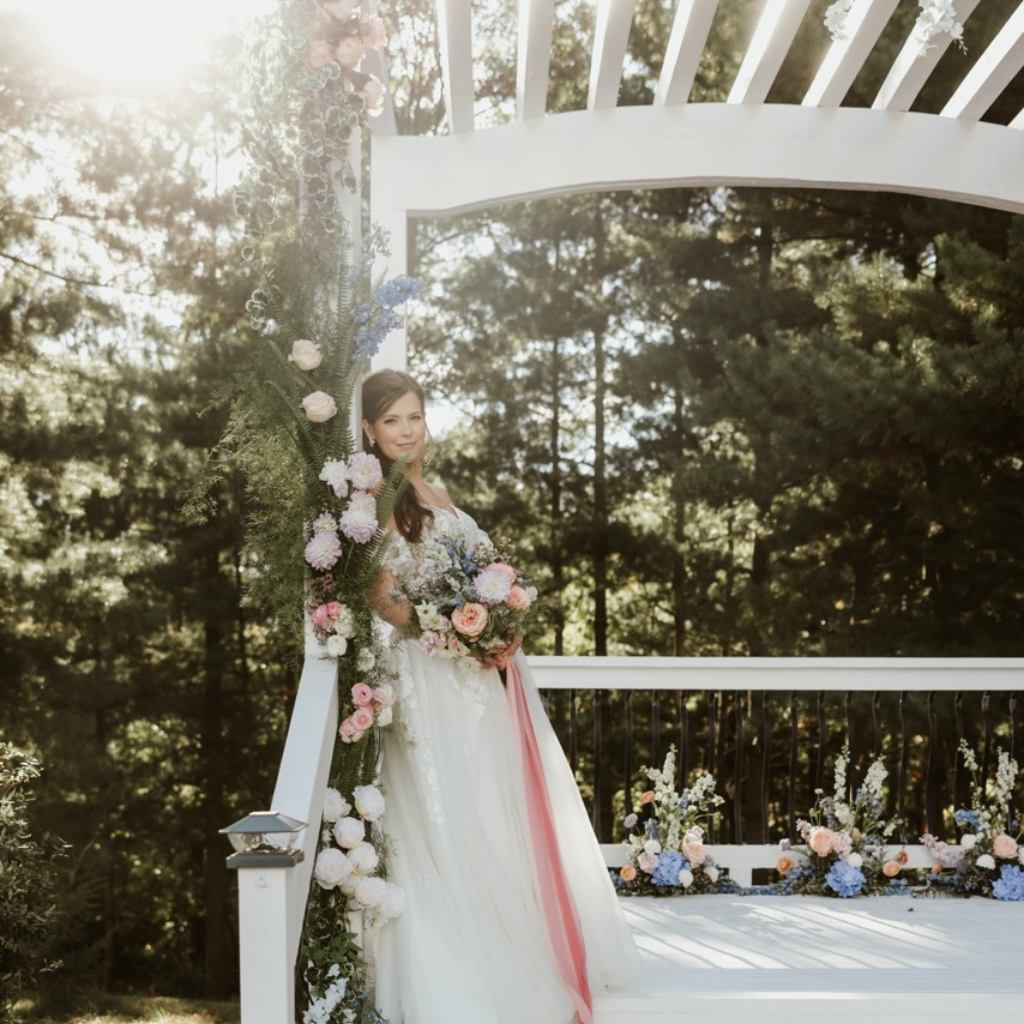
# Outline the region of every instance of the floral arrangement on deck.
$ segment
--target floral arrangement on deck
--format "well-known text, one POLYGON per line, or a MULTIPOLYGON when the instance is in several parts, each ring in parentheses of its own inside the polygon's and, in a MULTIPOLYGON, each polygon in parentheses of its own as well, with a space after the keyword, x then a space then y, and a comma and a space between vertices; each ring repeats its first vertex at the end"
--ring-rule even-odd
POLYGON ((511 563, 510 557, 485 540, 470 550, 463 539, 434 535, 418 543, 405 545, 395 553, 395 558, 407 563, 395 576, 403 581, 401 592, 394 595, 396 600, 408 600, 413 606, 416 618, 410 625, 414 631, 418 628, 419 644, 428 656, 438 656, 456 661, 476 661, 489 655, 495 646, 508 643, 525 631, 527 621, 534 609, 537 591, 511 563))
POLYGON ((668 751, 662 769, 647 767, 640 769, 653 786, 640 794, 640 810, 627 815, 623 823, 630 835, 623 845, 628 853, 628 861, 614 878, 617 889, 622 895, 677 895, 699 893, 738 891, 738 887, 728 879, 727 873, 704 846, 705 832, 703 823, 715 821, 724 798, 716 794, 714 777, 708 772, 700 773, 691 787, 679 792, 675 789, 676 749, 674 745, 668 751))
POLYGON ((1019 777, 1017 761, 1004 751, 999 749, 996 776, 989 796, 980 775, 975 752, 961 739, 960 752, 965 766, 972 775, 971 807, 955 811, 954 820, 960 830, 959 846, 951 846, 927 832, 920 840, 937 861, 927 882, 932 891, 947 891, 963 896, 982 895, 1005 901, 1024 901, 1024 829, 1021 811, 1013 809, 1013 791, 1019 777))
MULTIPOLYGON (((920 57, 925 55, 931 46, 934 37, 943 33, 949 33, 952 39, 966 52, 963 40, 963 24, 957 18, 953 0, 917 0, 920 11, 911 36, 918 45, 920 57)), ((847 40, 846 29, 848 19, 856 0, 836 0, 827 9, 824 18, 825 27, 829 30, 833 42, 847 40)))
POLYGON ((898 878, 908 858, 903 850, 889 857, 886 844, 899 824, 899 818, 883 819, 883 787, 887 771, 881 758, 876 759, 868 768, 862 785, 851 798, 847 776, 850 759, 849 746, 845 746, 834 768, 834 790, 831 797, 816 789, 818 798, 807 819, 799 819, 796 827, 803 844, 793 846, 787 838, 780 843, 781 855, 775 868, 782 877, 776 888, 782 894, 801 893, 847 898, 862 894, 889 893, 907 889, 906 879, 898 878))

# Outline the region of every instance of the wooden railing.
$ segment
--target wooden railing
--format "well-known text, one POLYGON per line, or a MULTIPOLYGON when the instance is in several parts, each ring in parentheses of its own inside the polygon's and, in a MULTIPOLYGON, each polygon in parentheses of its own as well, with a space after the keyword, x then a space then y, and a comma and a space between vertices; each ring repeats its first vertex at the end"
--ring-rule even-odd
MULTIPOLYGON (((529 659, 583 791, 610 864, 620 856, 612 840, 640 764, 659 764, 671 742, 678 746, 680 769, 709 768, 728 800, 721 835, 709 837, 720 860, 743 885, 753 869, 774 864, 775 840, 792 832, 797 815, 806 813, 814 787, 832 788, 825 774, 830 757, 848 740, 854 763, 865 763, 882 749, 887 736, 896 797, 894 811, 912 817, 906 839, 915 839, 921 813, 935 817, 967 784, 947 757, 962 735, 981 745, 984 771, 995 744, 1020 754, 1021 725, 1016 694, 1024 687, 1024 659, 741 659, 537 657, 529 659), (621 770, 613 779, 604 767, 609 743, 617 749, 621 770)), ((239 875, 242 1024, 283 1024, 294 1019, 294 973, 338 713, 335 664, 316 656, 309 647, 271 808, 309 824, 301 838, 304 859, 292 869, 242 868, 239 875)), ((920 849, 911 845, 912 864, 926 862, 920 849)))

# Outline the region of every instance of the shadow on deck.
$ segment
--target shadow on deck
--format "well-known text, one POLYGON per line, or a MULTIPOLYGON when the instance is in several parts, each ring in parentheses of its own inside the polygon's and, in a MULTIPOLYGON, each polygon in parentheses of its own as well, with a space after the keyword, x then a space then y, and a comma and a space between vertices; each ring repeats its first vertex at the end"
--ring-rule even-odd
POLYGON ((991 1011, 1002 1011, 1012 1020, 1024 1011, 1024 904, 979 899, 882 897, 843 901, 812 897, 731 896, 713 895, 676 898, 633 897, 621 901, 647 972, 643 987, 599 995, 595 1000, 596 1024, 772 1024, 797 1021, 862 1024, 884 1013, 903 1023, 982 1020, 991 1011))

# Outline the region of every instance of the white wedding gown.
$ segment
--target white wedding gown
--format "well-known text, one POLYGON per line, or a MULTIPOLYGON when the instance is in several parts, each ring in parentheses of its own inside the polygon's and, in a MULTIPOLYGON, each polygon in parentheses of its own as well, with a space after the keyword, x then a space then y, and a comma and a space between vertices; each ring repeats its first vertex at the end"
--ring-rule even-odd
MULTIPOLYGON (((393 841, 388 876, 406 891, 406 911, 379 931, 376 962, 376 1002, 390 1024, 569 1024, 577 1019, 574 1003, 556 968, 538 887, 517 735, 497 670, 464 668, 447 659, 426 657, 416 641, 404 640, 395 649, 398 730, 387 730, 382 777, 387 800, 386 829, 393 841)), ((546 778, 561 853, 586 948, 587 978, 594 997, 607 987, 638 983, 639 961, 571 771, 545 713, 525 658, 517 654, 546 778)), ((465 536, 471 546, 483 533, 466 513, 435 509, 434 531, 465 536)), ((393 571, 399 571, 409 548, 396 537, 393 571)))

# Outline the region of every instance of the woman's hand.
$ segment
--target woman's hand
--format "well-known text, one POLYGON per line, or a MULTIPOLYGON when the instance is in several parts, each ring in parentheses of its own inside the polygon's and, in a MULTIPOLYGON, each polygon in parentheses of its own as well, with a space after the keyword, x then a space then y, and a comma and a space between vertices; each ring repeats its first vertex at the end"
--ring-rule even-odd
POLYGON ((516 635, 511 641, 497 645, 491 648, 487 659, 480 662, 486 667, 494 667, 504 671, 513 658, 515 653, 521 646, 523 637, 516 635))

